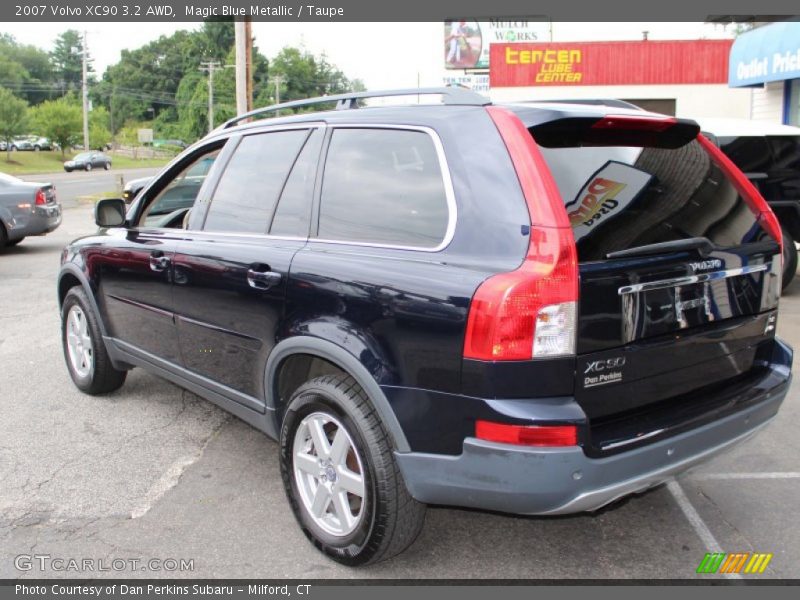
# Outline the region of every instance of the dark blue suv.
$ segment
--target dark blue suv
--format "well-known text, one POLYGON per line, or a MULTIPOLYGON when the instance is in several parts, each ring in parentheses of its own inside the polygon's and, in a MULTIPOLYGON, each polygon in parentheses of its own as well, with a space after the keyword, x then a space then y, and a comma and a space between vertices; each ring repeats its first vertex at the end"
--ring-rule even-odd
POLYGON ((98 232, 65 247, 58 284, 66 362, 76 386, 93 395, 118 390, 130 368, 141 367, 197 393, 279 440, 284 487, 301 528, 320 551, 351 566, 385 559, 404 550, 420 532, 427 503, 542 515, 591 511, 657 484, 751 435, 775 416, 790 384, 792 350, 774 336, 781 285, 781 231, 774 215, 744 175, 689 121, 614 106, 556 103, 495 105, 466 89, 448 88, 355 94, 289 103, 256 111, 227 123, 182 153, 126 207, 121 199, 102 200, 96 205, 98 232), (380 95, 440 99, 438 104, 368 106, 380 95), (316 104, 331 110, 286 115, 316 104))

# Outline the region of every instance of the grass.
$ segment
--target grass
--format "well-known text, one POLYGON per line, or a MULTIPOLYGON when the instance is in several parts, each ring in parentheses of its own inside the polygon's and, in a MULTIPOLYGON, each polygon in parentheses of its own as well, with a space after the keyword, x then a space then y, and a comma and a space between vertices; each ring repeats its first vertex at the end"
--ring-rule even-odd
MULTIPOLYGON (((46 173, 51 173, 63 170, 63 162, 72 158, 79 151, 67 152, 63 158, 59 151, 21 152, 12 152, 10 162, 6 160, 7 156, 5 152, 0 153, 0 172, 12 175, 46 173)), ((153 167, 160 167, 166 164, 170 159, 166 158, 144 158, 134 159, 130 157, 109 153, 112 158, 112 169, 123 169, 153 167)))

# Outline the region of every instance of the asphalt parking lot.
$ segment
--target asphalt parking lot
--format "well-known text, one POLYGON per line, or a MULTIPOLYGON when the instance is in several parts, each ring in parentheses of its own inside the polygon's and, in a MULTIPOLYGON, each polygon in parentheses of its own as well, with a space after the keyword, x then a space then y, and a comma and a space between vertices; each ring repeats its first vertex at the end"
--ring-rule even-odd
MULTIPOLYGON (((422 535, 405 555, 359 571, 329 562, 310 545, 294 522, 280 482, 276 444, 240 421, 194 395, 138 369, 131 372, 124 388, 105 398, 82 395, 72 384, 62 360, 55 283, 61 249, 69 240, 94 229, 89 206, 66 208, 62 227, 46 237, 28 239, 0 255, 0 578, 39 577, 136 576, 302 578, 717 578, 721 575, 694 575, 706 552, 766 552, 775 554, 762 577, 800 578, 800 435, 800 384, 796 383, 776 420, 745 444, 671 483, 594 514, 555 518, 526 518, 444 508, 430 508, 422 535), (35 561, 30 570, 19 570, 18 555, 47 555, 53 558, 105 560, 192 559, 193 571, 147 572, 139 568, 91 573, 41 570, 35 561)), ((788 289, 782 301, 778 334, 800 348, 800 279, 788 289)))

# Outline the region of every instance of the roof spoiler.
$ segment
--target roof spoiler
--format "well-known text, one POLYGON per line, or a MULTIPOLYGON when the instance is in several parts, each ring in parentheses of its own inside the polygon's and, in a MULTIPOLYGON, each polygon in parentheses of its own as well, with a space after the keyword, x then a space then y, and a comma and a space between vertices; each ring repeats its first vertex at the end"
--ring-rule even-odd
POLYGON ((610 114, 600 117, 568 117, 545 122, 529 128, 538 144, 551 148, 585 146, 620 146, 653 147, 672 149, 681 147, 697 138, 701 126, 692 120, 644 113, 640 115, 631 114, 619 115, 610 114))

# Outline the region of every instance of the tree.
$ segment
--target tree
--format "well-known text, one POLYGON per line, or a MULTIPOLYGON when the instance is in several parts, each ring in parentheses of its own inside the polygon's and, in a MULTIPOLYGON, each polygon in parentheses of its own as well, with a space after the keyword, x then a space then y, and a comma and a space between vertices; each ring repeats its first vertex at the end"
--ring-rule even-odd
POLYGON ((27 103, 16 97, 9 91, 0 87, 0 136, 6 142, 7 152, 7 161, 10 161, 10 149, 13 138, 24 133, 27 123, 27 103))
POLYGON ((80 89, 82 84, 82 63, 83 41, 78 31, 71 29, 64 32, 57 37, 50 58, 62 93, 80 89))
POLYGON ((102 149, 112 141, 112 134, 109 128, 109 114, 106 108, 102 106, 95 106, 89 114, 89 140, 90 148, 98 149, 102 149))
POLYGON ((44 135, 60 146, 63 158, 66 149, 76 143, 82 134, 83 123, 81 106, 74 96, 65 96, 56 100, 47 101, 35 107, 31 111, 32 120, 36 126, 39 133, 44 135))
POLYGON ((52 97, 56 90, 53 79, 53 74, 47 53, 31 45, 20 45, 10 34, 0 34, 0 81, 4 87, 14 92, 31 104, 35 104, 52 97))
POLYGON ((276 100, 275 87, 276 75, 281 80, 280 96, 281 101, 286 101, 347 92, 359 88, 363 89, 363 84, 358 80, 349 80, 343 72, 330 63, 325 55, 315 56, 303 49, 292 47, 285 47, 270 61, 269 68, 271 81, 267 86, 262 87, 258 96, 259 104, 267 104, 276 100))

